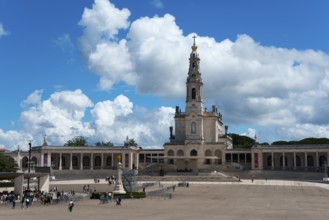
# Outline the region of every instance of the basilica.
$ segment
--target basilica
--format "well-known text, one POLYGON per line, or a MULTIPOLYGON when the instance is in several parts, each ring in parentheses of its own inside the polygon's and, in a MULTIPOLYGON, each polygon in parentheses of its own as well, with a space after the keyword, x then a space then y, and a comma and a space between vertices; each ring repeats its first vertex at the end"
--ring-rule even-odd
POLYGON ((163 149, 144 149, 137 147, 118 146, 114 147, 100 146, 67 147, 63 146, 48 146, 46 138, 42 146, 35 146, 29 151, 19 151, 7 152, 19 166, 21 171, 26 171, 29 163, 36 167, 49 167, 55 170, 98 170, 115 169, 120 161, 124 170, 137 169, 141 170, 151 165, 159 165, 164 168, 168 167, 178 172, 206 172, 212 170, 219 170, 224 167, 232 166, 238 169, 265 170, 300 170, 315 171, 327 164, 329 157, 329 145, 289 145, 285 146, 267 145, 258 145, 256 141, 251 148, 240 148, 233 145, 233 139, 227 134, 228 126, 223 126, 222 116, 215 105, 210 110, 206 109, 203 102, 203 83, 200 65, 201 61, 194 38, 189 60, 186 84, 186 104, 183 110, 177 105, 175 113, 175 126, 169 128, 169 141, 163 145, 163 149))

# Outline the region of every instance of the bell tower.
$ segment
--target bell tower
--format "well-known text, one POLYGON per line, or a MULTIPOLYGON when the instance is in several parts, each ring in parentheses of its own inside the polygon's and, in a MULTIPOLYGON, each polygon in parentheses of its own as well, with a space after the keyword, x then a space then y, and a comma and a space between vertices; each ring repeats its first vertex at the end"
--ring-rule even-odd
POLYGON ((195 40, 196 36, 193 36, 194 40, 189 60, 189 68, 188 75, 186 83, 186 113, 187 115, 193 112, 199 115, 201 115, 203 111, 204 107, 203 106, 203 97, 202 90, 203 84, 200 69, 200 60, 199 55, 197 51, 197 47, 195 44, 195 40))
POLYGON ((193 36, 194 39, 192 49, 189 60, 189 69, 186 84, 186 103, 185 134, 185 144, 190 143, 203 143, 204 139, 203 128, 203 114, 204 110, 203 101, 203 95, 202 91, 203 85, 200 69, 200 60, 199 55, 197 51, 197 47, 195 43, 196 36, 193 36))

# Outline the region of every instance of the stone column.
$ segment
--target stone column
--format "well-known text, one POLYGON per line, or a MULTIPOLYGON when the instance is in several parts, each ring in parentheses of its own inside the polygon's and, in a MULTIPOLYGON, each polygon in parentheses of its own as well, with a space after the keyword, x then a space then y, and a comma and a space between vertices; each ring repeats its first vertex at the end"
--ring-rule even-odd
POLYGON ((306 171, 308 167, 307 156, 307 152, 305 152, 305 164, 304 162, 305 166, 306 171))
MULTIPOLYGON (((41 162, 40 160, 40 166, 43 167, 44 167, 44 154, 42 151, 41 156, 41 160, 40 158, 41 162)), ((19 166, 20 166, 20 165, 19 164, 19 166)))
POLYGON ((73 157, 72 153, 70 153, 70 157, 69 161, 70 165, 69 166, 69 170, 72 170, 73 169, 72 162, 72 157, 73 159, 72 155, 73 157))
POLYGON ((231 165, 233 162, 233 153, 231 153, 231 165))
POLYGON ((294 164, 293 165, 293 169, 296 169, 296 152, 293 152, 293 158, 294 162, 293 160, 294 164))
POLYGON ((83 153, 81 153, 80 156, 80 170, 83 170, 83 153))
POLYGON ((136 153, 135 156, 136 160, 135 158, 135 165, 137 170, 138 170, 139 164, 139 153, 136 153))
POLYGON ((101 153, 101 168, 99 169, 104 169, 104 155, 105 154, 101 153))
POLYGON ((59 170, 62 170, 62 153, 60 153, 59 156, 59 170))
MULTIPOLYGON (((93 170, 94 166, 94 158, 93 153, 91 153, 90 166, 90 170, 93 170)), ((101 159, 101 161, 102 161, 102 160, 101 159)))
POLYGON ((240 153, 237 153, 238 159, 238 164, 240 164, 240 153))
POLYGON ((244 156, 245 160, 245 166, 247 163, 247 154, 245 152, 244 156))
POLYGON ((133 163, 133 157, 132 152, 129 152, 129 161, 128 162, 129 170, 131 170, 133 166, 132 167, 133 163))
POLYGON ((52 163, 51 165, 51 153, 49 152, 47 156, 48 156, 47 165, 49 167, 51 167, 52 163))
POLYGON ((271 168, 272 170, 276 167, 273 166, 275 166, 274 161, 274 152, 271 152, 271 168))
POLYGON ((125 169, 125 153, 122 153, 121 158, 122 168, 125 169))
POLYGON ((115 158, 114 157, 114 153, 112 153, 111 156, 111 167, 115 166, 114 165, 115 158))
POLYGON ((316 163, 316 167, 319 168, 319 156, 317 151, 316 153, 316 157, 315 161, 316 163))
POLYGON ((285 152, 282 152, 282 169, 285 169, 285 152))

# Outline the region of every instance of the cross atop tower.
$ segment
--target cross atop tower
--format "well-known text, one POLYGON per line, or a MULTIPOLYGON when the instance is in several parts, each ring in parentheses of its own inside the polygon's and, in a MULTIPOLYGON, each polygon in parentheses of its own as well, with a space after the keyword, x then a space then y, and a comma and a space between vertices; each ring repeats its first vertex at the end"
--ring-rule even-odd
POLYGON ((195 45, 195 38, 197 38, 197 37, 195 34, 192 38, 194 39, 193 42, 192 51, 196 51, 197 50, 197 46, 195 45))
POLYGON ((198 37, 195 35, 191 38, 194 38, 194 42, 193 45, 195 45, 195 39, 198 37))

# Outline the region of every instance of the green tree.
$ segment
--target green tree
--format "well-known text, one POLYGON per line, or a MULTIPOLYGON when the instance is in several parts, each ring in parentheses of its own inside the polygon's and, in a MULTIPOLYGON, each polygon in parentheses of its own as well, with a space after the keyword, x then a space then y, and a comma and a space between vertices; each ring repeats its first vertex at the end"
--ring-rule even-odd
POLYGON ((77 136, 70 140, 65 143, 64 146, 87 146, 87 139, 85 137, 81 136, 77 136))
POLYGON ((0 172, 16 172, 18 170, 18 166, 10 156, 2 153, 0 153, 0 172))
POLYGON ((255 144, 255 140, 247 136, 235 134, 233 133, 229 134, 229 136, 231 136, 233 140, 233 146, 235 146, 245 148, 250 148, 255 144))
POLYGON ((97 141, 96 146, 105 146, 112 147, 115 145, 111 142, 105 142, 101 141, 103 142, 98 142, 97 141))
POLYGON ((138 147, 138 146, 137 142, 133 139, 129 139, 128 135, 126 139, 124 142, 124 146, 127 147, 131 146, 138 147))

